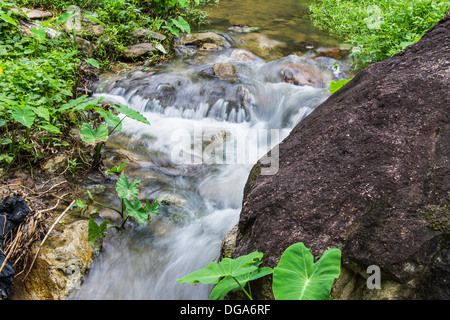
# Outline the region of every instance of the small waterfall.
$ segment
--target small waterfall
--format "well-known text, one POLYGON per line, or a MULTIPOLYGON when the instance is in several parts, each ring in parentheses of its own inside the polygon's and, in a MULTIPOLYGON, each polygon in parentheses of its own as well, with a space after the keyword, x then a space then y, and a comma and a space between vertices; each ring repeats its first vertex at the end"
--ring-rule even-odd
MULTIPOLYGON (((313 59, 292 54, 269 61, 256 57, 252 60, 239 61, 232 58, 236 33, 222 32, 227 44, 223 50, 191 55, 154 68, 138 68, 119 75, 104 75, 94 94, 112 103, 123 103, 142 113, 150 122, 151 126, 126 118, 123 124, 123 131, 112 136, 107 144, 107 160, 113 161, 118 153, 125 153, 130 160, 126 168, 127 176, 141 179, 140 197, 147 198, 169 197, 170 201, 161 207, 161 215, 145 227, 131 223, 124 232, 109 231, 105 239, 103 249, 95 260, 81 288, 73 295, 72 299, 208 299, 211 286, 179 284, 176 279, 201 268, 217 259, 222 240, 230 229, 238 222, 244 188, 249 172, 255 163, 288 135, 290 130, 329 96, 327 81, 346 76, 343 70, 338 74, 333 65, 337 60, 326 58, 313 59), (234 64, 236 71, 234 78, 223 80, 211 74, 212 65, 219 62, 234 64), (312 76, 303 75, 304 69, 312 76)), ((115 203, 114 185, 109 185, 100 202, 115 203)), ((238 5, 252 4, 246 0, 238 5)), ((290 5, 293 0, 282 0, 290 5)))

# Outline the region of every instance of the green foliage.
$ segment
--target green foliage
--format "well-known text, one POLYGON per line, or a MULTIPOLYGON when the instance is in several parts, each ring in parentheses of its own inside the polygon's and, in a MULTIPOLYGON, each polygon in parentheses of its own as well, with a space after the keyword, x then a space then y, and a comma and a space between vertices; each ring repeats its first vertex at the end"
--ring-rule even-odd
POLYGON ((338 277, 340 273, 340 267, 341 253, 339 249, 330 249, 326 251, 318 261, 314 264, 314 258, 309 249, 306 248, 303 243, 296 243, 285 250, 273 272, 273 292, 276 300, 328 300, 334 279, 338 277))
POLYGON ((168 40, 161 42, 150 38, 146 40, 153 42, 160 52, 166 53, 171 51, 171 38, 185 32, 190 33, 192 25, 206 23, 206 13, 197 8, 198 6, 217 1, 205 0, 103 0, 96 1, 64 0, 19 0, 19 4, 26 7, 40 7, 60 12, 62 19, 68 19, 69 15, 65 12, 70 5, 75 5, 81 8, 83 17, 104 26, 105 32, 101 35, 85 35, 97 44, 94 53, 94 58, 101 62, 100 67, 107 68, 125 51, 126 47, 139 41, 130 35, 133 30, 146 29, 166 34, 168 40), (95 15, 89 14, 95 12, 95 15))
POLYGON ((422 35, 441 19, 450 9, 450 1, 440 0, 419 0, 415 1, 401 0, 394 1, 388 0, 352 0, 348 1, 332 0, 318 0, 310 5, 312 21, 317 27, 327 30, 360 48, 353 53, 355 68, 363 68, 371 64, 385 59, 399 52, 409 45, 414 43, 420 39, 422 35))
POLYGON ((354 78, 349 78, 351 79, 343 79, 336 81, 331 81, 330 84, 329 89, 332 94, 339 90, 340 89, 354 78))
POLYGON ((0 119, 1 123, 0 130, 1 141, 0 148, 0 166, 20 165, 21 162, 33 164, 61 143, 61 133, 67 131, 70 125, 65 113, 60 111, 57 107, 73 96, 72 91, 75 84, 75 71, 78 65, 77 52, 66 46, 64 40, 47 39, 43 28, 32 27, 32 37, 23 36, 18 30, 20 14, 8 9, 14 4, 0 2, 0 119))
POLYGON ((106 175, 114 174, 119 173, 123 170, 127 163, 126 161, 122 163, 119 167, 115 166, 114 166, 106 171, 106 175))
POLYGON ((318 300, 329 299, 331 289, 334 279, 340 275, 340 267, 341 253, 339 249, 328 249, 315 264, 313 255, 302 243, 296 243, 287 248, 281 257, 277 266, 273 269, 266 267, 260 268, 262 261, 263 254, 256 251, 249 254, 235 259, 225 258, 218 263, 212 262, 204 268, 191 273, 177 280, 179 282, 189 283, 195 285, 199 282, 205 284, 216 284, 210 295, 210 300, 221 300, 231 291, 240 289, 252 300, 249 282, 273 273, 273 292, 276 300, 318 300))
POLYGON ((177 280, 179 282, 184 282, 194 284, 194 285, 200 282, 204 284, 217 284, 212 291, 210 295, 210 300, 216 300, 223 299, 229 291, 237 289, 242 289, 251 300, 252 298, 244 288, 248 282, 272 273, 272 269, 267 267, 259 269, 259 267, 262 262, 263 254, 255 251, 247 255, 239 257, 235 259, 227 258, 222 259, 219 263, 212 262, 204 268, 187 275, 177 280))
MULTIPOLYGON (((144 225, 152 220, 152 215, 159 215, 159 202, 156 200, 151 202, 147 199, 144 207, 138 197, 140 180, 139 179, 135 179, 130 182, 128 178, 125 174, 122 174, 116 183, 117 194, 121 202, 121 208, 117 209, 95 201, 92 197, 90 197, 92 202, 104 207, 111 209, 119 213, 122 218, 122 222, 120 226, 111 224, 109 220, 103 220, 100 225, 91 217, 89 221, 88 236, 90 243, 97 252, 99 249, 99 243, 104 236, 107 230, 111 228, 124 229, 126 221, 131 217, 133 218, 142 225, 144 225)), ((86 205, 83 201, 77 200, 76 204, 80 207, 84 208, 86 205)), ((120 172, 124 168, 122 163, 120 172)))

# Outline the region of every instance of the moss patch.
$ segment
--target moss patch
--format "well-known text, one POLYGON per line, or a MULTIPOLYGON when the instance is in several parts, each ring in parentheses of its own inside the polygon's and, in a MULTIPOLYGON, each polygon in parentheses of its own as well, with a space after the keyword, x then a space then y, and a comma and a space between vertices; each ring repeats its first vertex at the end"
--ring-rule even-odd
POLYGON ((428 227, 433 230, 442 232, 448 234, 450 233, 450 226, 448 217, 450 213, 450 205, 441 206, 431 205, 425 208, 423 212, 424 212, 425 217, 429 223, 428 227))
POLYGON ((244 190, 244 199, 247 194, 249 190, 256 178, 261 172, 261 164, 259 160, 253 167, 249 174, 249 176, 245 185, 244 190))

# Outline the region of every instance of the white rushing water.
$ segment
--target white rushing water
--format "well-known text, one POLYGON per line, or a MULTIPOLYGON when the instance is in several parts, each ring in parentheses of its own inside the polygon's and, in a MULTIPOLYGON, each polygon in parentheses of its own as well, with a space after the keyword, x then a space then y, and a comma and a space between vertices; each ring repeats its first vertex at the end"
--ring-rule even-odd
MULTIPOLYGON (((150 126, 125 118, 122 132, 114 135, 107 144, 109 159, 113 159, 119 152, 133 159, 126 167, 127 176, 141 179, 140 197, 153 199, 168 195, 172 200, 171 205, 162 205, 160 216, 145 227, 130 223, 124 232, 109 230, 104 242, 103 249, 95 259, 83 284, 72 298, 77 299, 207 299, 212 287, 204 285, 193 286, 179 283, 175 280, 218 259, 222 240, 239 219, 244 186, 253 164, 289 134, 290 130, 329 96, 327 84, 317 88, 307 85, 301 86, 283 82, 279 77, 280 68, 288 64, 301 64, 311 66, 321 74, 325 80, 336 80, 339 76, 333 68, 334 59, 313 59, 292 55, 268 62, 264 60, 236 61, 229 57, 234 48, 225 48, 219 51, 203 54, 199 64, 196 55, 172 61, 165 66, 157 68, 137 69, 121 75, 103 79, 95 96, 102 96, 113 103, 123 103, 143 113, 150 122, 150 126), (230 80, 221 80, 208 74, 208 70, 216 62, 231 62, 236 68, 236 77, 230 80)), ((114 185, 110 185, 100 200, 118 206, 114 193, 114 185)), ((276 170, 277 160, 274 155, 269 164, 276 170)))

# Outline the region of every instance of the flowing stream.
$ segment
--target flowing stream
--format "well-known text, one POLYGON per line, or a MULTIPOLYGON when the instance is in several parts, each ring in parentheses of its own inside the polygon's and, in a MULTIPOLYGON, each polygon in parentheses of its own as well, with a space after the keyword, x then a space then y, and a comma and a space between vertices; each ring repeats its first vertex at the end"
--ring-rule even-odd
MULTIPOLYGON (((130 222, 124 232, 108 231, 101 252, 95 259, 84 282, 72 299, 208 299, 211 286, 178 283, 176 279, 201 268, 218 258, 222 240, 239 219, 244 186, 253 164, 289 134, 290 130, 329 96, 328 81, 348 77, 345 62, 323 57, 314 57, 313 48, 340 46, 338 41, 312 27, 305 16, 307 1, 293 0, 270 1, 262 0, 221 0, 218 6, 207 9, 211 23, 204 31, 214 31, 223 38, 224 44, 219 50, 195 52, 193 48, 181 47, 179 57, 159 67, 141 67, 125 72, 103 75, 94 96, 101 96, 113 103, 123 103, 140 112, 151 122, 150 126, 125 118, 122 132, 113 135, 107 143, 107 160, 117 165, 128 160, 125 172, 130 179, 140 179, 140 198, 163 199, 159 216, 146 226, 130 222), (291 80, 299 65, 314 73, 313 82, 309 85, 297 85, 291 80), (235 65, 236 75, 223 79, 212 73, 212 65, 219 62, 235 65), (256 55, 247 60, 250 51, 256 55), (241 28, 245 25, 258 28, 241 28)), ((119 208, 119 201, 115 193, 113 182, 93 195, 100 201, 119 208)), ((101 217, 114 221, 117 217, 111 212, 101 209, 101 217)), ((270 165, 276 172, 277 158, 273 153, 270 165)))

